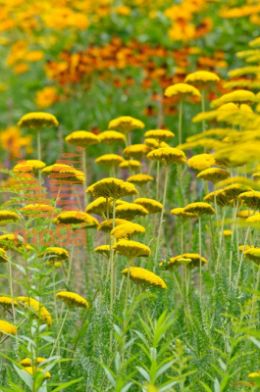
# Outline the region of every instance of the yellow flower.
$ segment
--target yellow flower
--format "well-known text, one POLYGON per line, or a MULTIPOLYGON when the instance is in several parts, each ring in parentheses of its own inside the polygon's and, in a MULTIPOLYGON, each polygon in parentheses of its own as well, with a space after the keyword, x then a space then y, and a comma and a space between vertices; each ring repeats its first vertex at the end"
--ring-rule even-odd
POLYGON ((34 171, 38 171, 44 168, 46 165, 45 163, 39 160, 27 160, 19 162, 14 166, 13 171, 16 173, 30 173, 34 171))
POLYGON ((206 258, 197 253, 183 253, 183 254, 172 257, 167 265, 169 267, 174 266, 172 265, 186 264, 192 267, 199 266, 200 262, 204 264, 207 264, 208 262, 206 258))
POLYGON ((38 368, 30 366, 25 366, 24 369, 26 372, 33 376, 34 375, 38 373, 41 373, 42 374, 44 379, 48 379, 51 378, 51 375, 49 371, 46 372, 41 368, 40 367, 38 368))
POLYGON ((93 197, 97 197, 102 196, 108 198, 110 197, 116 199, 126 196, 131 195, 137 194, 137 191, 134 185, 123 180, 111 177, 107 177, 109 178, 104 178, 91 185, 87 188, 87 192, 90 193, 93 197))
POLYGON ((99 197, 90 203, 88 205, 86 208, 86 212, 95 214, 102 215, 108 212, 111 212, 112 210, 112 202, 111 198, 106 198, 102 196, 100 197, 99 197))
POLYGON ((59 247, 48 247, 44 250, 43 255, 43 257, 49 261, 52 262, 61 261, 65 261, 69 259, 69 253, 66 249, 59 247))
POLYGON ((199 155, 195 155, 189 159, 188 159, 187 163, 189 167, 195 170, 200 171, 207 169, 215 164, 215 160, 213 155, 209 154, 197 154, 199 155))
POLYGON ((157 287, 163 288, 167 288, 167 286, 163 279, 154 273, 146 269, 139 267, 127 267, 129 268, 125 268, 122 272, 123 274, 128 276, 133 280, 138 283, 144 283, 157 287))
POLYGON ((200 215, 207 214, 211 214, 209 215, 215 214, 215 211, 213 207, 209 204, 205 202, 195 202, 188 204, 184 209, 185 212, 194 213, 200 215))
POLYGON ((259 378, 260 380, 260 370, 258 371, 252 372, 248 374, 248 377, 254 379, 259 378))
POLYGON ((252 47, 256 47, 260 46, 260 37, 258 37, 254 39, 249 42, 249 46, 252 47))
POLYGON ((73 292, 67 291, 61 291, 56 294, 57 298, 61 299, 62 300, 70 305, 74 305, 79 307, 88 308, 86 309, 90 308, 90 304, 89 303, 85 298, 78 294, 73 292))
POLYGON ((156 200, 148 198, 138 198, 134 200, 134 203, 142 206, 147 210, 149 214, 156 213, 161 211, 163 207, 162 203, 161 203, 156 200))
POLYGON ((248 191, 239 194, 238 198, 243 201, 243 203, 252 208, 256 209, 260 209, 260 192, 258 191, 248 191))
POLYGON ((216 183, 217 182, 227 178, 230 176, 229 172, 223 169, 219 168, 208 168, 201 171, 197 174, 197 178, 198 178, 216 183))
MULTIPOLYGON (((25 358, 21 360, 20 363, 23 367, 28 367, 32 366, 32 360, 29 358, 25 358)), ((42 362, 46 361, 46 358, 42 357, 37 357, 35 360, 36 363, 39 364, 44 363, 42 362)))
POLYGON ((236 90, 234 91, 223 95, 219 98, 214 100, 211 104, 213 108, 228 103, 238 102, 239 103, 256 102, 256 97, 254 93, 250 91, 246 90, 236 90))
POLYGON ((150 151, 150 149, 147 145, 143 144, 134 144, 128 146, 124 149, 123 154, 129 157, 139 159, 150 151))
POLYGON ((254 211, 252 210, 241 210, 237 212, 237 217, 244 219, 246 219, 250 217, 254 214, 254 211))
POLYGON ((148 212, 145 207, 142 206, 138 204, 134 203, 127 202, 123 202, 122 204, 116 206, 116 216, 120 218, 132 220, 130 219, 134 219, 135 216, 144 216, 148 214, 148 212))
POLYGON ((5 296, 0 296, 0 305, 4 307, 10 308, 15 305, 17 305, 17 303, 16 299, 11 297, 5 296))
POLYGON ((167 147, 163 148, 159 148, 152 151, 147 154, 147 158, 153 160, 157 160, 161 161, 166 164, 175 163, 185 163, 186 161, 186 157, 183 151, 177 148, 170 147, 167 147))
POLYGON ((228 204, 229 200, 226 196, 223 190, 221 189, 210 192, 204 198, 205 201, 214 202, 216 202, 218 205, 223 206, 227 204, 228 204))
POLYGON ((40 320, 44 322, 48 325, 50 326, 52 323, 52 318, 49 312, 46 307, 37 300, 33 298, 29 297, 22 296, 18 296, 17 298, 16 296, 17 303, 29 308, 40 320))
POLYGON ((55 116, 49 113, 41 112, 32 112, 26 114, 22 116, 18 123, 18 126, 23 127, 33 128, 44 127, 48 127, 53 126, 57 127, 59 124, 55 116))
POLYGON ((97 164, 101 164, 109 166, 117 166, 125 160, 119 155, 117 154, 104 154, 97 158, 96 159, 95 161, 97 164))
MULTIPOLYGON (((107 219, 100 223, 98 227, 98 230, 102 231, 107 232, 111 231, 113 227, 113 219, 107 219)), ((115 227, 124 223, 128 223, 128 221, 124 219, 115 218, 115 227)))
POLYGON ((250 247, 250 248, 245 250, 243 253, 244 255, 259 265, 260 265, 260 248, 258 247, 250 247))
POLYGON ((223 191, 227 200, 230 200, 236 197, 241 193, 252 190, 249 186, 239 183, 234 183, 222 189, 222 193, 223 191))
POLYGON ((185 81, 186 82, 198 87, 205 87, 205 86, 219 82, 220 80, 219 76, 215 73, 209 71, 201 70, 189 74, 186 76, 185 81))
POLYGON ((194 218, 198 217, 198 215, 194 213, 187 212, 186 213, 185 208, 179 207, 178 208, 174 208, 170 211, 172 215, 179 216, 185 218, 194 218))
POLYGON ((11 126, 4 130, 0 132, 0 141, 1 147, 5 150, 10 154, 12 158, 20 158, 21 156, 22 151, 25 147, 27 153, 31 153, 32 152, 31 145, 31 140, 32 140, 31 136, 22 136, 21 131, 18 127, 11 126))
POLYGON ((179 97, 183 97, 190 96, 199 98, 202 96, 201 95, 198 89, 193 86, 186 83, 177 83, 166 88, 165 93, 164 93, 166 97, 172 97, 174 96, 179 97))
POLYGON ((97 253, 99 253, 106 256, 107 257, 111 256, 110 255, 111 250, 111 246, 109 245, 101 245, 97 247, 93 250, 97 253))
POLYGON ((253 172, 252 176, 255 181, 260 181, 260 171, 258 171, 254 173, 253 172))
POLYGON ((137 234, 143 233, 145 232, 145 228, 141 225, 136 223, 128 222, 116 226, 111 232, 111 235, 117 240, 118 240, 122 238, 129 238, 134 235, 137 234))
POLYGON ((5 250, 5 249, 0 248, 0 262, 6 263, 7 262, 8 262, 7 254, 5 250))
POLYGON ((260 213, 257 213, 253 215, 248 217, 246 220, 246 222, 251 224, 255 224, 259 225, 260 223, 260 213))
POLYGON ((113 246, 113 248, 116 252, 129 258, 142 257, 147 257, 149 256, 151 252, 150 248, 142 243, 136 241, 125 239, 119 239, 117 243, 113 246))
POLYGON ((20 219, 17 213, 14 212, 9 210, 0 210, 0 225, 4 225, 9 223, 18 221, 20 219))
POLYGON ((126 142, 126 138, 125 135, 117 131, 110 130, 102 132, 98 136, 99 142, 108 144, 112 144, 118 142, 126 142))
POLYGON ((19 247, 23 245, 24 245, 24 239, 21 235, 13 233, 6 233, 8 234, 4 234, 0 235, 0 246, 4 248, 5 249, 19 247))
POLYGON ((15 335, 17 334, 17 330, 16 326, 4 320, 0 320, 0 333, 10 335, 15 335))
POLYGON ((98 223, 97 219, 93 217, 89 214, 82 211, 74 210, 70 211, 64 211, 62 212, 54 218, 54 223, 57 224, 83 224, 89 227, 94 227, 98 225, 98 223))
POLYGON ((169 130, 163 129, 157 129, 153 130, 150 130, 146 132, 145 131, 144 137, 146 138, 150 138, 160 140, 160 141, 163 140, 167 139, 172 138, 176 135, 175 134, 169 130))
POLYGON ((26 213, 34 213, 36 212, 51 213, 53 212, 55 208, 52 206, 48 204, 38 203, 34 203, 36 204, 29 204, 21 208, 21 212, 26 213))
POLYGON ((141 121, 133 117, 129 116, 120 116, 122 117, 118 117, 110 121, 109 124, 108 128, 110 129, 119 131, 125 133, 129 132, 135 129, 143 129, 144 127, 144 123, 141 121))
POLYGON ((131 168, 135 169, 133 168, 140 168, 141 166, 141 162, 137 160, 131 159, 127 160, 124 160, 124 161, 120 163, 119 167, 123 169, 131 168))
POLYGON ((91 145, 96 144, 100 141, 99 140, 97 136, 91 132, 82 130, 77 130, 79 131, 75 131, 70 134, 65 138, 66 142, 77 146, 84 147, 91 145))
POLYGON ((40 108, 44 108, 42 109, 49 107, 55 103, 58 99, 57 89, 54 87, 48 86, 40 90, 36 93, 36 105, 40 108))
POLYGON ((60 181, 72 181, 83 182, 85 177, 84 173, 82 171, 78 170, 71 166, 66 164, 59 163, 55 163, 55 164, 45 167, 42 171, 43 174, 50 175, 51 177, 56 179, 60 181))
POLYGON ((128 181, 132 183, 140 185, 142 184, 146 184, 146 183, 154 180, 154 177, 147 174, 141 173, 137 173, 139 174, 132 175, 127 178, 127 182, 128 181))
POLYGON ((151 138, 145 138, 144 140, 144 144, 145 144, 149 147, 153 149, 155 149, 163 146, 160 145, 162 144, 159 139, 151 138))
POLYGON ((223 233, 224 237, 228 237, 232 236, 232 230, 226 229, 227 230, 223 230, 223 233))

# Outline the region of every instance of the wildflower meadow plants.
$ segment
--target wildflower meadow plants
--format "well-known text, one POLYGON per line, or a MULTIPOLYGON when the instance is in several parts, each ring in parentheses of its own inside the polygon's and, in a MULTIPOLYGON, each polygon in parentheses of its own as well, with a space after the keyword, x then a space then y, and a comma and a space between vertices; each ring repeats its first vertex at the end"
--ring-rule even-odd
POLYGON ((258 25, 260 8, 256 2, 218 6, 213 2, 184 0, 174 5, 156 0, 153 5, 144 1, 114 2, 98 0, 95 4, 81 0, 73 4, 61 1, 47 12, 44 5, 34 3, 30 11, 24 1, 3 6, 2 27, 7 69, 5 88, 13 91, 14 97, 3 117, 3 129, 0 133, 2 161, 0 172, 0 391, 5 392, 84 392, 211 392, 258 391, 260 387, 260 134, 260 38, 255 36, 254 25, 258 25), (234 35, 234 46, 226 46, 231 53, 224 58, 218 47, 221 36, 226 37, 227 26, 241 36, 241 42, 234 35), (18 108, 14 89, 17 76, 28 95, 18 108), (49 82, 36 93, 36 104, 32 102, 34 78, 42 80, 48 76, 49 82), (224 21, 222 34, 214 30, 220 16, 224 21), (133 28, 123 34, 123 25, 134 21, 133 28), (147 37, 142 34, 146 17, 148 26, 147 37), (47 54, 51 57, 43 68, 39 67, 47 54), (93 99, 84 100, 90 91, 95 92, 93 99), (22 40, 27 30, 32 40, 22 40), (156 23, 168 33, 165 38, 156 23), (173 54, 170 42, 177 42, 173 54), (204 44, 207 52, 201 53, 204 44))

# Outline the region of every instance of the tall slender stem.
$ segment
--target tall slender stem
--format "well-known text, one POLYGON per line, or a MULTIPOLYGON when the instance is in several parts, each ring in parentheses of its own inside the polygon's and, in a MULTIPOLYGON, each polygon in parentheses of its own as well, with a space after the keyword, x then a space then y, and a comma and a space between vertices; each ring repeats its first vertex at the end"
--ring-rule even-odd
POLYGON ((181 144, 182 142, 182 131, 183 115, 183 100, 181 99, 179 103, 179 111, 178 128, 178 143, 181 144))
POLYGON ((10 259, 9 259, 8 263, 9 277, 9 284, 10 294, 12 301, 12 306, 13 320, 15 324, 16 322, 16 318, 15 307, 13 301, 14 297, 13 284, 13 280, 12 267, 12 263, 10 259))
MULTIPOLYGON (((41 161, 42 159, 41 142, 41 132, 39 131, 38 130, 36 134, 37 136, 37 159, 41 161)), ((40 169, 38 172, 38 177, 40 185, 41 185, 42 179, 42 175, 40 169)))
MULTIPOLYGON (((206 110, 206 105, 205 94, 205 90, 202 90, 201 95, 201 108, 202 112, 205 112, 206 110)), ((205 131, 206 124, 205 120, 202 120, 202 129, 203 127, 202 131, 205 131)))
POLYGON ((199 232, 199 253, 200 257, 199 274, 199 283, 200 299, 202 295, 202 264, 201 260, 202 252, 202 236, 201 223, 201 219, 200 215, 198 220, 199 232))
POLYGON ((86 191, 87 185, 87 150, 85 147, 82 152, 82 167, 84 175, 83 184, 83 192, 84 208, 86 207, 87 203, 87 195, 86 191))
POLYGON ((169 168, 170 167, 166 166, 165 177, 164 183, 163 200, 162 202, 163 206, 161 211, 159 225, 157 239, 156 243, 155 258, 155 263, 157 263, 158 259, 159 248, 161 236, 162 227, 164 214, 166 201, 167 191, 168 182, 169 172, 169 168))

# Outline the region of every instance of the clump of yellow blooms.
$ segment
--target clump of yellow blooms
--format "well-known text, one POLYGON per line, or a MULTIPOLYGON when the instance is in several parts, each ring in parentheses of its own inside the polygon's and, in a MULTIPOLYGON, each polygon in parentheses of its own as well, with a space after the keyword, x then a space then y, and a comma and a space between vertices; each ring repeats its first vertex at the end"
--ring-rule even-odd
POLYGON ((125 196, 137 194, 137 191, 134 185, 128 182, 124 181, 123 180, 111 177, 107 177, 109 178, 104 178, 91 185, 87 188, 87 192, 91 194, 94 197, 99 197, 101 196, 109 198, 110 197, 114 199, 117 199, 125 196))
POLYGON ((84 147, 91 145, 96 144, 100 141, 99 140, 97 136, 91 132, 83 130, 77 130, 79 131, 75 131, 70 134, 65 138, 66 142, 77 146, 84 147))
POLYGON ((50 326, 52 323, 52 319, 51 315, 45 306, 37 300, 33 298, 29 297, 21 296, 17 296, 19 297, 16 297, 17 304, 20 305, 20 304, 26 308, 27 308, 33 313, 42 321, 48 325, 50 326))
POLYGON ((125 160, 119 155, 117 154, 104 154, 97 158, 96 158, 95 162, 98 164, 100 164, 110 166, 117 166, 125 160))
POLYGON ((11 323, 5 320, 0 320, 0 333, 3 334, 12 335, 16 335, 17 333, 17 327, 11 323))
POLYGON ((141 267, 127 267, 129 268, 125 268, 122 272, 124 275, 128 276, 134 281, 137 283, 144 283, 153 286, 165 289, 167 286, 163 279, 154 273, 148 270, 141 267))
POLYGON ((144 226, 141 225, 136 223, 131 222, 127 222, 116 226, 111 232, 111 235, 117 240, 121 239, 122 238, 127 238, 131 237, 136 234, 141 234, 145 233, 145 229, 144 226))
POLYGON ((93 217, 89 214, 82 211, 74 210, 72 211, 64 211, 57 215, 54 219, 54 223, 57 224, 83 224, 88 226, 89 227, 97 226, 99 224, 98 223, 97 219, 93 217))
POLYGON ((195 87, 187 83, 177 83, 175 84, 170 86, 166 88, 165 92, 165 96, 168 97, 174 97, 172 96, 181 97, 187 97, 189 96, 197 98, 201 98, 201 95, 198 89, 195 87))
POLYGON ((43 161, 37 160, 24 160, 26 161, 22 161, 16 164, 13 168, 14 173, 29 173, 43 169, 46 165, 43 161))
POLYGON ((147 257, 149 256, 151 252, 150 248, 142 243, 135 241, 126 239, 122 238, 124 239, 119 239, 113 247, 114 250, 119 254, 127 257, 131 259, 133 258, 140 257, 147 257))
POLYGON ((215 160, 213 155, 209 154, 197 154, 199 155, 195 155, 189 159, 188 159, 187 163, 189 167, 195 170, 200 171, 204 170, 209 168, 215 164, 215 160))
POLYGON ((143 129, 144 127, 144 123, 141 121, 133 117, 129 116, 122 116, 114 119, 109 122, 108 128, 112 130, 116 130, 123 133, 127 133, 134 130, 135 129, 143 129))
POLYGON ((55 116, 49 113, 41 112, 31 112, 33 113, 28 113, 21 117, 21 118, 18 123, 18 126, 23 127, 31 128, 52 127, 56 127, 59 125, 58 121, 55 116))
POLYGON ((85 298, 78 294, 73 292, 67 291, 59 291, 56 295, 56 297, 62 300, 66 303, 72 306, 76 306, 85 308, 89 309, 90 308, 90 304, 89 303, 85 298))

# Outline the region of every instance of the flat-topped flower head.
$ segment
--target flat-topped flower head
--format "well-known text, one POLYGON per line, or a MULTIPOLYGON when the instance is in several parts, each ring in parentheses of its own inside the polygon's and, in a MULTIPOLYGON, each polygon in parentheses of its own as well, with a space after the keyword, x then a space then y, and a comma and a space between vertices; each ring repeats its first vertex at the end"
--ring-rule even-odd
POLYGON ((93 197, 97 197, 102 196, 108 198, 110 197, 114 199, 118 199, 122 197, 137 194, 137 191, 134 185, 126 181, 112 177, 107 177, 109 178, 104 178, 91 185, 87 188, 87 192, 91 194, 93 197))
POLYGON ((147 210, 149 214, 157 213, 161 211, 163 207, 162 203, 161 203, 156 200, 149 198, 138 198, 134 200, 134 203, 142 206, 147 210))
POLYGON ((251 247, 249 248, 244 250, 243 252, 244 256, 245 256, 253 261, 257 264, 260 265, 260 247, 251 247))
POLYGON ((31 172, 42 170, 46 165, 43 161, 39 160, 25 160, 17 163, 13 168, 13 172, 16 173, 33 173, 31 172))
POLYGON ((50 326, 52 323, 52 319, 51 315, 45 306, 42 304, 37 300, 33 298, 24 296, 17 296, 16 299, 18 305, 21 305, 27 308, 33 313, 42 321, 48 325, 50 326))
POLYGON ((129 116, 120 116, 110 121, 108 127, 109 129, 116 130, 123 133, 127 133, 134 130, 135 129, 143 129, 145 125, 144 124, 143 122, 133 117, 129 116))
POLYGON ((107 219, 103 221, 99 224, 98 229, 99 231, 110 232, 113 228, 113 222, 115 225, 115 227, 122 224, 127 223, 128 223, 128 221, 124 219, 115 218, 115 219, 114 223, 112 217, 111 219, 107 219))
POLYGON ((204 88, 210 85, 218 83, 220 80, 219 76, 216 73, 205 70, 200 70, 189 74, 186 76, 185 81, 186 82, 197 87, 204 88))
POLYGON ((139 185, 145 184, 154 180, 154 177, 150 175, 143 173, 137 173, 139 174, 135 174, 128 177, 127 180, 128 182, 133 183, 139 185))
POLYGON ((260 181, 260 170, 258 171, 257 171, 252 174, 252 176, 255 182, 256 180, 256 182, 260 181))
POLYGON ((128 267, 123 270, 122 273, 137 283, 141 283, 165 289, 167 286, 164 280, 154 273, 146 269, 139 267, 128 267))
POLYGON ((95 214, 100 215, 106 214, 108 212, 112 212, 112 199, 101 196, 99 197, 88 204, 86 208, 86 212, 95 214))
POLYGON ((26 206, 22 207, 20 211, 25 214, 29 214, 28 215, 36 213, 53 213, 55 209, 54 206, 48 204, 42 203, 36 203, 32 204, 27 204, 26 206))
POLYGON ((173 215, 178 216, 182 218, 196 218, 199 216, 195 213, 187 212, 186 213, 185 208, 181 207, 179 207, 171 209, 170 213, 173 215))
POLYGON ((202 153, 204 154, 199 154, 195 155, 189 159, 188 159, 187 163, 189 167, 195 170, 200 171, 207 169, 212 166, 216 163, 215 160, 214 156, 210 154, 202 153))
POLYGON ((20 127, 35 128, 48 127, 56 127, 59 125, 58 121, 54 115, 50 113, 42 112, 32 112, 26 114, 22 116, 18 123, 19 128, 20 127))
POLYGON ((97 158, 96 158, 95 162, 98 164, 100 164, 108 166, 117 166, 124 161, 123 157, 117 154, 104 154, 97 158))
POLYGON ((147 145, 143 144, 135 144, 127 146, 124 150, 123 153, 125 156, 137 159, 140 159, 150 151, 150 149, 147 145))
POLYGON ((190 97, 201 98, 201 95, 198 89, 191 85, 186 83, 177 83, 175 84, 170 86, 166 88, 165 93, 164 93, 166 97, 173 97, 184 98, 190 96, 190 97))
POLYGON ((83 172, 79 170, 78 170, 71 166, 66 164, 59 163, 55 163, 55 164, 45 167, 42 171, 42 173, 53 178, 57 179, 57 180, 66 182, 67 181, 75 181, 81 183, 83 183, 85 176, 83 172))
POLYGON ((167 265, 168 267, 172 267, 172 266, 184 264, 189 266, 191 267, 195 267, 200 265, 200 263, 205 264, 209 263, 208 262, 206 258, 197 253, 185 253, 178 255, 171 258, 170 259, 168 264, 167 265))
POLYGON ((243 193, 247 191, 251 191, 252 190, 251 187, 245 184, 238 183, 234 183, 230 185, 223 188, 222 191, 224 194, 227 200, 231 200, 239 196, 240 193, 243 193))
POLYGON ((231 237, 233 232, 231 232, 233 231, 229 229, 225 229, 224 231, 223 229, 223 236, 226 237, 231 237))
POLYGON ((162 147, 161 144, 162 143, 159 139, 153 138, 148 137, 150 138, 145 138, 144 140, 144 144, 145 144, 149 147, 151 148, 149 149, 156 149, 162 147))
POLYGON ((119 166, 120 168, 125 169, 137 169, 141 167, 141 162, 137 160, 133 159, 128 159, 130 160, 122 160, 124 161, 119 164, 119 166))
POLYGON ((12 335, 16 335, 17 333, 17 327, 11 323, 5 320, 0 320, 0 334, 12 335))
POLYGON ((211 202, 223 207, 229 203, 229 199, 230 198, 226 197, 225 193, 222 189, 218 189, 207 194, 203 199, 207 202, 211 202))
POLYGON ((135 218, 137 216, 144 216, 148 214, 148 210, 144 207, 139 204, 127 202, 123 202, 123 203, 116 206, 116 216, 119 218, 127 219, 131 220, 135 218))
POLYGON ((5 224, 16 222, 20 219, 18 214, 16 212, 9 210, 0 210, 0 226, 3 225, 7 225, 5 224))
POLYGON ((224 169, 218 168, 212 167, 214 168, 208 168, 201 171, 197 174, 197 178, 216 183, 229 177, 230 175, 228 171, 224 169))
POLYGON ((246 219, 246 223, 256 227, 256 228, 260 228, 260 213, 255 213, 257 214, 254 214, 250 216, 246 219))
POLYGON ((237 212, 237 217, 241 218, 242 219, 246 219, 252 216, 252 214, 253 216, 255 211, 251 209, 244 209, 237 212))
POLYGON ((109 257, 111 252, 111 246, 109 245, 99 245, 101 246, 97 246, 94 250, 94 252, 101 254, 107 257, 109 257))
POLYGON ((66 142, 67 142, 74 145, 82 147, 86 147, 90 145, 97 144, 99 141, 98 137, 93 133, 88 131, 83 130, 79 130, 71 133, 65 138, 66 142))
POLYGON ((111 130, 107 130, 109 131, 104 131, 98 135, 99 142, 102 143, 109 144, 120 143, 120 142, 124 143, 126 142, 126 138, 125 135, 117 131, 111 130))
POLYGON ((59 247, 48 247, 44 250, 43 254, 43 258, 47 260, 52 263, 54 263, 58 261, 67 261, 69 258, 69 253, 65 248, 59 247))
POLYGON ((258 191, 248 191, 239 194, 238 198, 243 201, 243 203, 250 207, 254 209, 260 209, 260 192, 258 191))
POLYGON ((257 99, 254 93, 250 91, 240 89, 242 90, 236 90, 232 92, 224 94, 219 98, 212 101, 211 105, 214 109, 215 108, 227 103, 246 103, 250 102, 253 103, 257 101, 257 99))
POLYGON ((0 249, 0 263, 4 263, 8 262, 8 259, 7 254, 5 249, 1 248, 0 249))
POLYGON ((153 129, 155 130, 150 130, 146 132, 145 133, 143 137, 151 139, 149 138, 155 139, 160 141, 163 140, 169 139, 174 137, 175 135, 174 133, 169 130, 163 129, 153 129))
POLYGON ((213 207, 209 204, 205 202, 192 202, 194 203, 190 203, 184 208, 185 212, 193 213, 199 215, 199 216, 202 215, 206 214, 211 215, 215 214, 215 211, 213 207))
POLYGON ((186 157, 185 153, 181 150, 177 148, 169 147, 162 147, 164 148, 159 148, 152 151, 147 154, 147 158, 153 160, 160 161, 165 164, 167 165, 173 163, 185 163, 186 161, 186 157))
POLYGON ((0 247, 1 247, 6 250, 8 249, 12 249, 19 248, 24 245, 25 245, 25 241, 23 237, 21 235, 14 233, 8 233, 0 235, 0 247))
POLYGON ((72 306, 82 307, 88 309, 90 308, 90 304, 89 303, 85 298, 78 294, 74 292, 66 291, 59 291, 56 295, 57 298, 62 300, 66 303, 72 306))
POLYGON ((1 306, 5 308, 11 308, 16 305, 17 305, 17 303, 16 299, 8 296, 0 296, 0 306, 1 306))
MULTIPOLYGON (((27 357, 23 359, 20 362, 20 364, 24 367, 28 367, 32 366, 32 360, 29 358, 27 357)), ((36 364, 40 364, 46 361, 46 358, 42 357, 39 357, 35 358, 35 360, 36 364)))
POLYGON ((98 222, 96 218, 95 218, 89 214, 82 211, 74 210, 70 211, 64 211, 57 215, 54 219, 54 223, 57 224, 66 224, 71 225, 69 224, 76 225, 83 224, 84 227, 94 227, 98 226, 98 222))
POLYGON ((127 222, 116 226, 111 232, 111 235, 117 240, 121 239, 122 238, 129 238, 136 234, 141 234, 145 233, 145 229, 142 225, 135 223, 131 222, 127 222))
POLYGON ((139 257, 146 257, 150 256, 151 251, 150 248, 142 243, 136 241, 125 239, 119 239, 115 245, 113 247, 114 250, 121 255, 125 256, 132 259, 132 258, 139 257))

